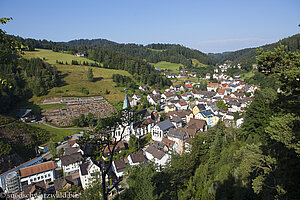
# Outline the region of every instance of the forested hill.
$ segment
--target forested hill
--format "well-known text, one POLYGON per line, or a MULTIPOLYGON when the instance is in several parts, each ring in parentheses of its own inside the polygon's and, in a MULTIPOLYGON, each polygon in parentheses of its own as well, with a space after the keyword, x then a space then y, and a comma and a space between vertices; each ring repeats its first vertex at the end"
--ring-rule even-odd
MULTIPOLYGON (((230 60, 234 62, 235 63, 247 63, 251 64, 255 63, 255 59, 257 55, 256 49, 259 48, 259 47, 255 48, 248 48, 232 52, 227 52, 215 54, 208 54, 216 63, 221 64, 225 62, 226 60, 230 60)), ((270 44, 262 46, 261 47, 265 50, 271 50, 278 46, 280 43, 286 46, 288 51, 295 51, 300 50, 300 34, 297 34, 290 37, 281 40, 275 43, 270 44)))
POLYGON ((73 40, 66 43, 61 43, 73 47, 81 47, 86 46, 101 47, 110 49, 144 59, 151 63, 155 63, 161 61, 166 61, 174 63, 180 63, 187 66, 191 65, 191 59, 197 59, 201 63, 205 64, 210 65, 215 63, 213 59, 212 59, 207 55, 197 50, 195 50, 182 46, 178 44, 150 44, 145 46, 136 44, 121 44, 110 41, 103 39, 94 39, 92 40, 83 39, 79 40, 73 40))

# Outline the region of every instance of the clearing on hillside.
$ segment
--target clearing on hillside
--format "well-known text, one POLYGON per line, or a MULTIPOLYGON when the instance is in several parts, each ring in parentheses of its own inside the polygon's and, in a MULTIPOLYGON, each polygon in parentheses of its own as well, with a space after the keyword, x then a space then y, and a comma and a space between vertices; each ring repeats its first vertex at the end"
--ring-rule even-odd
POLYGON ((165 61, 161 61, 157 63, 153 63, 154 67, 157 68, 165 68, 169 70, 169 72, 173 73, 177 73, 179 72, 179 68, 180 66, 183 67, 183 65, 181 64, 173 63, 165 61))
POLYGON ((50 89, 49 94, 39 97, 34 97, 30 100, 37 104, 42 102, 43 100, 56 97, 67 97, 98 96, 102 96, 106 98, 109 102, 122 101, 124 98, 124 94, 119 89, 115 87, 116 83, 113 82, 112 77, 113 74, 119 74, 131 77, 133 76, 126 71, 122 70, 107 69, 96 67, 77 65, 66 65, 56 64, 56 60, 71 63, 72 60, 81 60, 81 62, 85 61, 90 63, 95 62, 86 58, 78 57, 73 55, 56 52, 49 50, 42 49, 35 51, 25 52, 25 57, 29 58, 38 57, 42 59, 45 58, 45 62, 56 65, 58 71, 60 71, 63 78, 62 78, 65 83, 63 86, 57 87, 50 89), (92 67, 94 78, 94 82, 89 82, 87 77, 88 69, 92 67))

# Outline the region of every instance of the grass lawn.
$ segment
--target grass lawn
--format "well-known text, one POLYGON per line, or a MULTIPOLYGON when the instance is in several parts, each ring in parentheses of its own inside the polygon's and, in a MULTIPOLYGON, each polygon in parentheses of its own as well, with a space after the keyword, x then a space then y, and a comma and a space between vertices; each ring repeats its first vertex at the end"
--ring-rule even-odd
POLYGON ((90 60, 84 57, 78 57, 74 55, 68 54, 67 53, 55 52, 51 50, 43 49, 37 49, 34 51, 25 51, 26 57, 32 58, 34 57, 38 57, 42 59, 45 58, 45 61, 49 63, 50 64, 57 65, 56 60, 61 61, 63 61, 63 63, 68 62, 70 65, 72 60, 78 60, 76 61, 83 63, 85 60, 85 62, 94 63, 94 61, 92 60, 90 60))
POLYGON ((63 103, 61 104, 55 103, 57 104, 42 104, 38 106, 43 110, 54 109, 55 109, 66 106, 67 105, 63 103))
POLYGON ((55 64, 58 71, 60 71, 63 77, 64 85, 59 87, 52 88, 47 95, 39 97, 34 97, 30 100, 37 104, 41 103, 45 99, 55 97, 74 96, 78 97, 82 96, 101 96, 105 97, 109 101, 123 101, 125 93, 123 93, 114 86, 117 85, 113 82, 112 77, 113 74, 122 74, 131 77, 133 76, 126 71, 122 70, 107 69, 96 67, 76 65, 64 65, 56 64, 56 59, 63 60, 65 55, 65 60, 85 59, 85 61, 94 62, 83 57, 77 57, 73 55, 55 52, 48 50, 39 50, 37 51, 25 52, 27 57, 37 57, 41 58, 45 57, 47 62, 51 64, 55 64), (89 68, 92 68, 95 82, 89 82, 87 78, 87 73, 89 68), (81 92, 81 88, 84 88, 90 92, 86 95, 81 92), (109 94, 106 94, 106 88, 109 92, 109 94))
POLYGON ((157 63, 153 63, 154 67, 157 68, 164 68, 169 69, 171 73, 178 73, 179 71, 179 67, 184 65, 180 64, 174 63, 163 61, 161 61, 157 63))
POLYGON ((192 59, 192 63, 195 67, 198 63, 198 67, 205 67, 208 66, 204 64, 199 62, 197 59, 192 59))
POLYGON ((246 79, 250 78, 256 74, 252 71, 250 71, 250 72, 242 74, 241 75, 241 79, 245 80, 246 79))
POLYGON ((48 131, 52 136, 52 137, 55 142, 59 142, 63 140, 63 138, 67 136, 72 135, 85 129, 57 129, 49 127, 43 124, 32 123, 31 126, 37 127, 48 131))

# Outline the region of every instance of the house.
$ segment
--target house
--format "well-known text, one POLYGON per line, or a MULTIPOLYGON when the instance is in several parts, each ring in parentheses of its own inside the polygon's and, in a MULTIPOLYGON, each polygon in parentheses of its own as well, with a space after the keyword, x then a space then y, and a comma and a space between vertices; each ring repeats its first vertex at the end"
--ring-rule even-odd
POLYGON ((148 89, 146 85, 141 85, 140 87, 139 85, 139 90, 143 91, 147 91, 148 89))
POLYGON ((152 139, 152 140, 161 142, 163 137, 166 137, 167 134, 171 128, 175 128, 175 127, 171 121, 170 120, 166 120, 164 121, 163 121, 155 125, 151 131, 152 139))
POLYGON ((119 158, 121 159, 117 159, 113 161, 112 166, 112 171, 115 172, 116 176, 118 177, 122 177, 124 173, 125 167, 126 169, 126 164, 123 158, 119 158))
POLYGON ((193 85, 189 84, 185 84, 184 87, 188 90, 192 90, 193 89, 193 85))
POLYGON ((79 52, 75 54, 75 56, 80 57, 84 57, 84 53, 80 52, 79 52))
POLYGON ((175 105, 178 111, 179 110, 187 110, 188 109, 188 105, 186 101, 181 101, 175 104, 175 105))
POLYGON ((55 173, 54 171, 56 167, 54 161, 51 161, 47 162, 39 164, 24 168, 20 169, 19 172, 20 182, 22 186, 25 185, 29 185, 36 182, 43 181, 46 183, 48 183, 54 180, 55 178, 55 173))
POLYGON ((128 157, 128 161, 129 165, 138 165, 142 163, 145 163, 146 161, 145 155, 144 155, 142 151, 134 153, 133 153, 129 155, 128 155, 127 159, 128 157))
POLYGON ((210 79, 211 78, 211 74, 209 73, 207 73, 205 77, 205 79, 210 79))
POLYGON ((63 170, 64 175, 67 176, 76 173, 78 173, 80 168, 80 164, 82 164, 82 162, 83 158, 81 153, 79 152, 69 155, 62 156, 60 157, 61 163, 63 170))
POLYGON ((207 86, 207 91, 212 91, 216 92, 218 88, 222 87, 221 86, 220 84, 216 83, 209 83, 207 86))
POLYGON ((147 99, 150 105, 157 105, 161 103, 162 103, 161 96, 160 94, 153 95, 151 94, 147 96, 147 99))
POLYGON ((226 95, 227 95, 227 93, 225 89, 220 89, 217 91, 217 95, 215 96, 218 96, 222 98, 226 95))
MULTIPOLYGON (((45 194, 47 192, 46 185, 44 181, 40 181, 29 185, 24 185, 22 188, 22 192, 20 196, 27 197, 27 199, 37 200, 42 199, 43 199, 43 194, 45 194)), ((15 193, 14 195, 16 195, 15 193)))
POLYGON ((160 89, 151 89, 150 92, 151 93, 154 95, 161 94, 159 90, 160 89))
POLYGON ((219 68, 215 68, 214 71, 216 73, 218 73, 219 70, 217 69, 219 68))
POLYGON ((192 110, 193 111, 193 115, 195 115, 204 110, 206 110, 205 105, 201 104, 197 104, 199 105, 194 106, 192 110))
POLYGON ((176 95, 176 93, 174 92, 166 92, 164 93, 160 96, 166 100, 168 100, 175 97, 176 95))
POLYGON ((171 129, 168 134, 168 139, 173 141, 177 143, 178 145, 178 149, 176 149, 176 152, 180 154, 181 155, 184 151, 184 141, 189 137, 187 133, 183 130, 185 129, 171 129))
POLYGON ((79 179, 73 179, 72 176, 64 176, 66 177, 61 177, 54 180, 54 188, 57 194, 59 193, 59 191, 68 189, 69 188, 73 185, 79 185, 78 180, 79 179))
MULTIPOLYGON (((119 153, 121 152, 121 151, 126 149, 123 141, 121 141, 117 143, 114 151, 116 153, 114 154, 119 153)), ((113 149, 113 145, 109 145, 109 146, 110 147, 106 146, 103 153, 103 157, 105 158, 109 156, 113 149)), ((119 140, 118 138, 117 140, 119 140)))
POLYGON ((170 140, 167 138, 163 138, 161 143, 167 147, 167 151, 171 151, 179 153, 178 152, 178 144, 174 141, 170 140))
POLYGON ((64 154, 62 155, 70 155, 78 152, 82 154, 83 155, 84 155, 84 151, 78 146, 74 147, 69 147, 67 146, 64 150, 64 154))
POLYGON ((94 182, 98 179, 102 180, 101 179, 100 174, 101 176, 101 170, 99 166, 90 158, 87 158, 86 162, 82 163, 80 166, 80 168, 79 173, 81 182, 83 189, 85 189, 93 185, 93 181, 94 182))
POLYGON ((132 106, 137 106, 139 101, 140 101, 141 97, 141 95, 139 94, 134 94, 132 97, 130 104, 132 106))
POLYGON ((172 111, 176 111, 177 109, 178 108, 174 105, 173 104, 169 105, 166 105, 164 108, 165 113, 171 112, 172 111))
POLYGON ((193 96, 190 92, 186 92, 181 95, 182 99, 186 101, 191 100, 189 99, 193 97, 193 96))
POLYGON ((212 127, 217 124, 217 123, 219 119, 220 118, 216 115, 210 110, 204 110, 206 111, 202 111, 195 115, 195 119, 202 119, 206 121, 208 126, 212 127))
POLYGON ((190 119, 194 117, 193 113, 190 111, 182 110, 180 111, 172 111, 166 114, 166 116, 167 118, 172 119, 174 117, 180 117, 185 125, 187 123, 191 120, 190 119))
POLYGON ((180 87, 176 85, 172 85, 171 84, 170 89, 176 91, 174 92, 179 92, 180 91, 180 87))
POLYGON ((195 131, 196 132, 200 132, 198 131, 205 132, 207 131, 207 122, 205 120, 197 119, 191 119, 187 125, 187 129, 194 129, 195 131))
POLYGON ((145 151, 145 155, 147 159, 157 164, 161 167, 165 166, 166 165, 168 160, 170 156, 162 151, 152 146, 148 146, 146 150, 145 151))
POLYGON ((170 119, 170 120, 173 124, 175 127, 175 128, 179 128, 183 126, 183 120, 179 117, 175 116, 170 119))

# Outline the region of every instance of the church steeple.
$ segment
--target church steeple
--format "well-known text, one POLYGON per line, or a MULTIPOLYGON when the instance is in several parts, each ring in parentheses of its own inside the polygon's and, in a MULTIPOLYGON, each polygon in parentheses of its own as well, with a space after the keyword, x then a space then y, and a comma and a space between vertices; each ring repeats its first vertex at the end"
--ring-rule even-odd
POLYGON ((132 108, 130 107, 130 103, 128 98, 127 91, 125 97, 123 104, 123 110, 128 109, 132 108))

